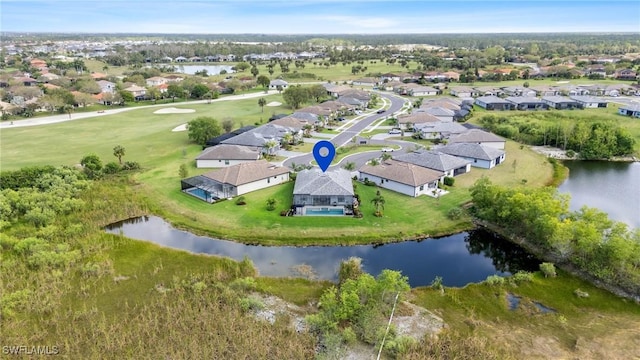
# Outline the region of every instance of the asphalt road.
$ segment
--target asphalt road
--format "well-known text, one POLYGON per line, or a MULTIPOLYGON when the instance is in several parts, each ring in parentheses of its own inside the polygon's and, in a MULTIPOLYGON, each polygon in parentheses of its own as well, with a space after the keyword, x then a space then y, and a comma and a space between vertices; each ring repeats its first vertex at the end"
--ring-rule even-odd
MULTIPOLYGON (((387 99, 392 104, 384 113, 380 114, 375 113, 359 121, 341 133, 330 139, 331 143, 337 148, 350 142, 354 136, 358 135, 363 130, 378 120, 400 111, 405 102, 403 98, 395 95, 384 93, 377 93, 383 98, 387 99)), ((341 161, 341 164, 347 161, 355 162, 357 167, 372 158, 380 156, 381 151, 372 151, 349 156, 341 161)), ((290 167, 292 163, 299 164, 308 164, 315 159, 311 153, 284 160, 283 166, 290 167)), ((335 165, 329 168, 332 169, 340 165, 335 165)), ((395 143, 390 141, 389 143, 395 143)))

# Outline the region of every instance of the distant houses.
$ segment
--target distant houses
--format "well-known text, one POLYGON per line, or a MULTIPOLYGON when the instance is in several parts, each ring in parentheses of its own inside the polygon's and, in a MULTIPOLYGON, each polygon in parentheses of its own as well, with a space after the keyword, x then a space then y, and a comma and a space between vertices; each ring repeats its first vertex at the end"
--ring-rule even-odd
POLYGON ((618 114, 626 116, 640 118, 640 105, 627 105, 625 106, 621 106, 618 110, 618 114))
POLYGON ((438 148, 437 150, 444 153, 462 158, 471 162, 471 166, 490 169, 504 162, 506 154, 503 150, 491 147, 473 143, 457 143, 438 148))

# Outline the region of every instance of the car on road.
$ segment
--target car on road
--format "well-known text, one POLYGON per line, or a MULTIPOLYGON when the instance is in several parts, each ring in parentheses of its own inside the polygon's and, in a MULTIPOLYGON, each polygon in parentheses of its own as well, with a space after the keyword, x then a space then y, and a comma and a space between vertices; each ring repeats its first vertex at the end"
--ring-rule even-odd
POLYGON ((384 152, 394 152, 394 149, 392 148, 382 148, 381 151, 384 152))
POLYGON ((381 114, 385 112, 385 111, 386 110, 383 109, 379 110, 375 113, 380 114, 381 114))
POLYGON ((402 134, 402 130, 397 128, 393 128, 395 129, 392 129, 387 133, 392 134, 402 134))
POLYGON ((345 118, 343 117, 338 117, 337 120, 340 121, 345 121, 345 118))

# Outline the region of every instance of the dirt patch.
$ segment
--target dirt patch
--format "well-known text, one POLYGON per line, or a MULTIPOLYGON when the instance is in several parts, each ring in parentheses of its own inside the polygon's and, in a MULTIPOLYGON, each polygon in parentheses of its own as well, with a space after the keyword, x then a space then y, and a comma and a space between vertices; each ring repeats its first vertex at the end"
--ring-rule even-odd
POLYGON ((304 332, 308 330, 304 318, 306 314, 305 309, 274 296, 255 293, 249 296, 264 303, 264 308, 255 312, 255 316, 260 319, 267 321, 272 324, 274 324, 278 316, 283 316, 289 318, 290 326, 298 332, 304 332))
POLYGON ((394 316, 392 322, 395 326, 399 335, 411 337, 418 341, 419 341, 428 333, 437 333, 443 329, 445 325, 443 319, 426 309, 416 305, 406 302, 402 302, 401 304, 404 308, 401 315, 394 316))
POLYGON ((569 160, 576 159, 577 154, 572 157, 567 156, 567 152, 563 149, 546 146, 530 146, 533 151, 548 157, 554 158, 562 160, 569 160))
POLYGON ((183 109, 172 107, 168 108, 164 108, 154 111, 154 114, 178 114, 193 113, 197 110, 191 109, 183 109))
POLYGON ((274 101, 273 102, 269 102, 266 106, 271 107, 281 106, 282 104, 282 103, 274 101))

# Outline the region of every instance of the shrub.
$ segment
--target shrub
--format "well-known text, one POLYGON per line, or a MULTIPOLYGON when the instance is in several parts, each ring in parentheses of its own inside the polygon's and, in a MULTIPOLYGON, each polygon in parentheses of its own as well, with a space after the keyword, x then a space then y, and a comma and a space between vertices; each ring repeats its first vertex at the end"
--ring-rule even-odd
POLYGON ((267 206, 266 207, 268 211, 272 211, 275 210, 277 202, 275 198, 268 198, 266 202, 267 206))
POLYGON ((119 172, 120 170, 120 166, 118 163, 114 162, 108 162, 104 167, 103 172, 106 174, 115 174, 119 172))
POLYGON ((251 297, 246 297, 241 299, 240 300, 240 307, 245 311, 256 311, 261 310, 265 307, 261 300, 251 297))
POLYGON ((252 291, 256 289, 257 285, 256 280, 252 277, 245 277, 243 278, 239 278, 231 282, 229 286, 233 289, 237 291, 252 291))
POLYGON ((485 281, 486 284, 492 286, 500 286, 504 285, 506 279, 498 275, 491 275, 487 277, 485 281))
POLYGON ((575 151, 571 150, 567 150, 566 152, 566 156, 570 158, 574 158, 576 154, 575 151))
POLYGON ((137 162, 133 161, 125 161, 122 166, 122 170, 139 170, 141 169, 141 165, 137 162))
POLYGON ((443 181, 444 185, 449 186, 453 186, 455 182, 455 179, 452 177, 445 176, 443 181))
POLYGON ((461 208, 457 207, 458 208, 454 208, 450 209, 447 215, 449 219, 454 220, 460 219, 461 218, 463 214, 463 210, 461 208))
POLYGON ((516 274, 512 275, 510 279, 513 283, 518 284, 525 282, 531 282, 533 279, 533 274, 525 271, 518 271, 516 274))
POLYGON ((246 200, 244 196, 240 196, 236 198, 235 203, 237 205, 246 205, 246 200))
POLYGON ((437 275, 431 283, 431 288, 437 290, 442 290, 443 288, 443 278, 437 275))
POLYGON ((547 277, 555 277, 557 276, 555 267, 553 263, 552 263, 545 262, 540 264, 540 269, 546 278, 547 277))
POLYGON ((355 332, 354 331, 351 327, 346 327, 342 332, 342 336, 344 340, 345 343, 349 344, 353 344, 357 341, 357 337, 355 332))

